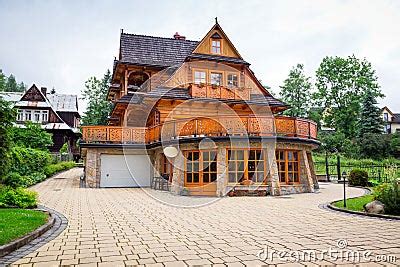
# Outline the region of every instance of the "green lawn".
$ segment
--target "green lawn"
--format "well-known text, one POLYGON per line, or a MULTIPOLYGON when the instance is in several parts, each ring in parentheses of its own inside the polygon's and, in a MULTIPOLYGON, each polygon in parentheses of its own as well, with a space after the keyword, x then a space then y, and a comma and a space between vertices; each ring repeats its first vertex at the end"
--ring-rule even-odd
MULTIPOLYGON (((348 198, 346 202, 347 206, 346 209, 356 211, 364 211, 364 210, 363 206, 368 203, 373 201, 373 195, 371 194, 367 195, 365 195, 360 197, 349 199, 348 198)), ((343 205, 343 200, 333 203, 334 206, 341 208, 344 208, 343 205)))
POLYGON ((13 240, 23 236, 30 232, 31 232, 47 222, 48 215, 43 212, 34 210, 16 209, 0 209, 0 245, 3 245, 13 240))

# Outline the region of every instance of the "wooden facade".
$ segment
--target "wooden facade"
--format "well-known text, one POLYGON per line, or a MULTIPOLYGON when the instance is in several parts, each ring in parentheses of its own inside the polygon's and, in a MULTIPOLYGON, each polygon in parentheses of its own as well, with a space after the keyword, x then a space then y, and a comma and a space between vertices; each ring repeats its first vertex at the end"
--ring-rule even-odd
MULTIPOLYGON (((108 126, 82 126, 84 153, 91 155, 87 163, 97 162, 108 146, 113 153, 124 153, 113 150, 117 147, 132 150, 145 148, 150 157, 156 173, 167 179, 171 183, 170 190, 179 195, 185 188, 191 195, 224 195, 241 194, 231 192, 260 191, 272 195, 303 192, 312 192, 317 185, 311 159, 311 150, 318 146, 316 123, 309 120, 278 115, 289 107, 271 95, 261 84, 250 69, 250 64, 243 59, 217 22, 200 42, 186 40, 181 36, 177 39, 132 35, 121 33, 121 43, 119 59, 115 61, 112 82, 107 98, 115 104, 110 116, 108 126), (182 153, 183 159, 166 158, 162 148, 165 142, 177 145, 182 153), (213 140, 213 145, 208 148, 200 147, 201 142, 207 138, 213 140), (234 144, 228 142, 233 138, 240 141, 234 144)), ((98 185, 101 174, 88 171, 87 178, 98 185)))

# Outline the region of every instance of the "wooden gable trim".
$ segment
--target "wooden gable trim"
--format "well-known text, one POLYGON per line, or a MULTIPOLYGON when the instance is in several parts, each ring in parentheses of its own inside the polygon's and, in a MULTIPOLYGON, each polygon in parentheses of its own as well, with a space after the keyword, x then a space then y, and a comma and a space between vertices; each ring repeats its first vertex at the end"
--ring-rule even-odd
POLYGON ((41 90, 37 88, 35 84, 33 84, 24 94, 21 98, 20 101, 31 101, 46 102, 46 97, 42 94, 41 90))
MULTIPOLYGON (((211 43, 211 39, 212 37, 215 33, 214 31, 218 30, 223 36, 222 36, 224 40, 225 41, 230 45, 237 56, 238 58, 243 59, 242 57, 233 44, 225 33, 222 28, 217 21, 215 24, 203 38, 196 47, 192 53, 198 53, 199 47, 201 47, 205 42, 210 41, 211 43)), ((221 51, 223 51, 223 43, 221 40, 221 51)))

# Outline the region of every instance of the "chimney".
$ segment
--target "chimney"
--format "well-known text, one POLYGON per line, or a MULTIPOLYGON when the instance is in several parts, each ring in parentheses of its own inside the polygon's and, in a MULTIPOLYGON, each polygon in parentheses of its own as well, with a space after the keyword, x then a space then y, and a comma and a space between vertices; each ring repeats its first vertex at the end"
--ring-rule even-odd
POLYGON ((186 37, 185 36, 181 36, 178 32, 176 32, 173 37, 175 38, 173 39, 182 40, 186 40, 186 37))
POLYGON ((45 87, 41 87, 41 89, 40 89, 43 95, 46 96, 47 90, 47 88, 45 87))

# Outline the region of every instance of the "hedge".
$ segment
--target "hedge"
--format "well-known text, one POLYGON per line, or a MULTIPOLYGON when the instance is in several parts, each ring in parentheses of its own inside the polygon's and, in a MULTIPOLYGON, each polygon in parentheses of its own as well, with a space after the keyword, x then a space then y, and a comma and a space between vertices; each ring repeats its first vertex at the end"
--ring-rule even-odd
POLYGON ((75 167, 75 163, 73 162, 59 162, 61 163, 53 164, 49 165, 44 168, 44 173, 46 177, 49 177, 61 171, 67 170, 72 168, 75 167))
POLYGON ((52 158, 49 152, 30 148, 21 147, 15 146, 10 151, 10 173, 17 173, 23 176, 28 175, 32 175, 33 173, 42 172, 45 167, 51 163, 52 158))

